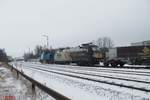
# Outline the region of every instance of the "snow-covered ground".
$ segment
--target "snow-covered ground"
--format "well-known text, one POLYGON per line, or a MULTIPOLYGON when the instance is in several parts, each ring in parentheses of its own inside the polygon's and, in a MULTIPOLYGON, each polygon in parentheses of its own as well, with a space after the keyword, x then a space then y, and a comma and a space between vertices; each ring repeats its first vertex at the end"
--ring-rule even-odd
POLYGON ((55 65, 51 64, 47 65, 48 64, 44 65, 40 64, 39 66, 39 64, 23 63, 21 64, 25 67, 27 66, 45 69, 49 69, 62 70, 72 72, 83 73, 95 75, 106 76, 117 77, 119 78, 132 79, 145 81, 149 81, 150 83, 150 70, 144 69, 146 70, 136 69, 137 70, 133 69, 118 69, 112 68, 114 69, 110 68, 112 69, 104 68, 92 68, 88 69, 90 68, 80 67, 68 67, 67 65, 67 67, 64 65, 55 65))
MULTIPOLYGON (((84 67, 79 66, 75 66, 71 64, 72 65, 67 65, 53 64, 42 64, 39 62, 24 62, 27 64, 31 65, 34 64, 32 65, 36 64, 40 65, 49 66, 61 67, 65 67, 66 69, 66 67, 71 68, 77 68, 84 69, 89 70, 87 69, 93 70, 91 69, 96 70, 94 69, 98 70, 101 69, 105 69, 109 70, 107 69, 112 70, 118 70, 131 71, 137 71, 146 72, 150 72, 150 70, 146 69, 147 70, 143 69, 132 69, 120 68, 116 68, 118 69, 110 67, 109 69, 109 67, 105 68, 106 67, 102 67, 98 66, 100 67, 96 67, 82 66, 84 67)), ((126 67, 130 67, 128 66, 133 67, 150 67, 150 65, 133 65, 125 64, 126 67)), ((22 63, 24 63, 23 61, 22 63)))
MULTIPOLYGON (((150 77, 148 76, 144 76, 140 77, 142 76, 139 77, 139 75, 130 75, 130 77, 128 76, 127 78, 127 74, 121 77, 116 75, 116 73, 114 76, 110 75, 106 74, 100 72, 99 74, 98 72, 86 71, 80 70, 68 69, 52 67, 51 65, 51 67, 43 66, 30 65, 31 66, 29 68, 33 67, 34 68, 42 69, 61 73, 67 74, 69 75, 80 76, 91 79, 100 80, 101 80, 113 83, 117 83, 129 86, 134 86, 136 83, 136 87, 142 87, 140 88, 150 89, 150 85, 149 84, 150 82, 150 77), (143 83, 131 81, 130 82, 126 80, 115 79, 116 78, 118 78, 129 79, 143 81, 149 82, 149 83, 143 83), (105 78, 108 76, 112 78, 105 78), (101 76, 106 76, 106 77, 99 77, 101 76), (113 78, 114 77, 114 80, 113 78)), ((25 67, 29 66, 29 65, 27 65, 23 64, 24 68, 25 67)))
POLYGON ((36 94, 33 94, 31 87, 31 83, 27 80, 20 76, 18 80, 14 71, 12 72, 5 66, 7 65, 0 65, 0 100, 55 100, 47 94, 40 90, 41 89, 36 88, 36 94))
MULTIPOLYGON (((133 90, 125 88, 123 88, 116 86, 106 84, 102 83, 98 83, 86 80, 74 78, 66 76, 60 75, 53 73, 43 71, 35 69, 30 68, 26 68, 23 64, 23 63, 19 63, 16 67, 15 65, 13 66, 20 70, 21 70, 27 75, 40 82, 53 89, 70 98, 74 100, 142 100, 146 99, 149 100, 150 98, 150 93, 146 93, 133 90)), ((29 66, 27 63, 24 63, 25 64, 29 66)))

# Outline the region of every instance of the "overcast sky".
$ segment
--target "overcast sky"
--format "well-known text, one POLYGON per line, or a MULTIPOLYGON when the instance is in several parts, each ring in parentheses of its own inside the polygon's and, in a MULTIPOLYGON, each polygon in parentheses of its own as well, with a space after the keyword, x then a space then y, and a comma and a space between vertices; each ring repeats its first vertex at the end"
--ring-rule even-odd
POLYGON ((21 56, 25 52, 29 50, 29 48, 33 49, 37 44, 44 45, 47 40, 41 34, 48 34, 50 38, 49 42, 54 48, 58 47, 69 46, 76 46, 82 43, 91 42, 89 41, 95 40, 99 37, 107 36, 112 38, 116 46, 130 45, 131 42, 134 42, 146 40, 150 40, 150 0, 0 0, 0 48, 5 48, 9 55, 17 56, 21 56))

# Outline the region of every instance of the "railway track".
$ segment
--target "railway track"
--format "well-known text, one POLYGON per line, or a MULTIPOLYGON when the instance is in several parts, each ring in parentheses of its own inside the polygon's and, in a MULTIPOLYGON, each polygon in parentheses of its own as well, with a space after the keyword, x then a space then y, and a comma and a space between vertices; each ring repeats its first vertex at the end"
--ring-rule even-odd
MULTIPOLYGON (((119 70, 118 71, 122 70, 126 70, 124 71, 132 69, 133 70, 137 70, 135 69, 140 70, 150 69, 150 67, 118 67, 120 66, 116 67, 114 67, 108 66, 110 67, 102 66, 83 66, 71 65, 67 65, 53 64, 57 66, 57 65, 60 66, 64 66, 62 67, 66 66, 64 67, 68 66, 68 67, 72 66, 76 66, 73 68, 79 67, 78 68, 80 67, 84 69, 99 69, 103 68, 101 69, 112 70, 117 70, 115 71, 119 70)), ((51 64, 41 64, 40 62, 40 65, 44 65, 48 66, 51 64)), ((150 70, 148 72, 150 75, 150 70)), ((34 63, 29 63, 32 64, 36 64, 34 63)), ((138 71, 134 71, 135 72, 140 72, 138 71)), ((72 68, 74 67, 72 67, 70 68, 72 68)), ((144 73, 145 73, 145 72, 144 71, 144 73)), ((133 71, 132 71, 132 72, 133 72, 133 71)))
MULTIPOLYGON (((114 67, 110 66, 99 65, 96 65, 92 66, 81 66, 84 67, 92 67, 99 68, 97 67, 106 68, 110 68, 123 69, 150 69, 150 66, 146 66, 148 67, 144 66, 146 67, 138 66, 137 68, 136 64, 133 68, 133 66, 122 66, 124 67, 118 66, 114 67)), ((73 66, 79 66, 77 65, 70 65, 73 66)))
MULTIPOLYGON (((52 65, 55 66, 57 68, 64 68, 71 69, 80 70, 87 71, 102 72, 112 73, 123 74, 133 75, 146 76, 150 76, 150 71, 148 72, 137 71, 125 70, 110 69, 97 68, 83 67, 70 67, 67 65, 52 65)), ((53 67, 47 64, 45 65, 40 64, 42 65, 34 64, 28 64, 31 65, 35 65, 41 67, 47 66, 48 67, 53 67)))
MULTIPOLYGON (((150 84, 150 81, 143 81, 134 79, 124 78, 113 76, 104 75, 96 74, 90 74, 86 72, 82 72, 69 70, 60 69, 52 68, 46 68, 45 66, 44 70, 45 68, 48 69, 60 71, 72 73, 79 74, 92 76, 101 77, 114 79, 123 80, 136 82, 143 83, 150 84)), ((41 67, 34 67, 35 68, 40 68, 41 70, 41 67)), ((32 68, 33 68, 33 67, 32 67, 32 68)))
MULTIPOLYGON (((98 67, 103 68, 107 68, 105 69, 109 68, 108 69, 110 68, 121 69, 150 69, 150 64, 149 66, 141 67, 143 66, 138 66, 137 68, 136 64, 133 68, 133 66, 122 66, 124 67, 118 66, 114 67, 110 66, 96 65, 92 66, 79 66, 81 67, 88 67, 86 68, 90 67, 95 68, 100 68, 98 67)), ((79 65, 69 65, 72 66, 77 66, 79 65)), ((49 64, 45 64, 43 65, 47 65, 49 64)), ((36 63, 35 61, 34 65, 36 63)), ((59 65, 58 63, 57 65, 59 65)), ((42 62, 42 64, 43 64, 43 63, 42 62)))
POLYGON ((142 87, 138 87, 130 85, 119 83, 114 82, 112 81, 112 82, 104 80, 94 78, 88 77, 90 76, 95 77, 99 77, 108 78, 112 80, 113 79, 117 80, 130 81, 131 81, 138 84, 141 83, 139 84, 144 84, 145 86, 145 84, 149 85, 150 82, 137 80, 130 79, 126 79, 114 77, 98 75, 89 74, 78 72, 72 72, 61 70, 47 69, 35 66, 26 66, 25 68, 43 71, 57 74, 71 77, 82 79, 95 82, 109 84, 109 85, 113 85, 117 86, 124 87, 128 88, 142 91, 146 92, 150 92, 150 89, 147 89, 142 87), (84 77, 82 76, 83 74, 84 76, 84 77))
POLYGON ((110 68, 123 69, 150 69, 150 67, 139 67, 127 66, 120 67, 120 66, 113 67, 111 66, 90 66, 93 67, 97 67, 110 68))
MULTIPOLYGON (((150 76, 150 72, 146 72, 136 71, 132 71, 118 70, 104 69, 98 68, 100 69, 89 69, 89 71, 102 72, 114 73, 123 74, 137 75, 144 76, 150 76)), ((84 70, 85 70, 85 69, 79 68, 77 69, 84 70)), ((87 70, 88 69, 86 69, 86 70, 87 70)))

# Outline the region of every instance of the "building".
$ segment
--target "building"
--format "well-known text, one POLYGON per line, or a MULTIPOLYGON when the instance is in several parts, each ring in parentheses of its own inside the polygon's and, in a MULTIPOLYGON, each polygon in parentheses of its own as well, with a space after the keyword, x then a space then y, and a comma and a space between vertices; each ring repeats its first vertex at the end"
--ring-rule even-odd
POLYGON ((150 40, 146 40, 148 41, 143 41, 139 42, 131 43, 131 46, 149 46, 150 44, 150 40))

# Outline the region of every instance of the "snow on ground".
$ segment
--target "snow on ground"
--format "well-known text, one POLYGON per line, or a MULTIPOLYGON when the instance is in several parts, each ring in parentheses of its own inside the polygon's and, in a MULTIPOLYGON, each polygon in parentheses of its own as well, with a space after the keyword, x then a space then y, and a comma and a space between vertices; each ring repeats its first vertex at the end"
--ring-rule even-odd
MULTIPOLYGON (((61 70, 75 72, 85 73, 87 74, 100 75, 107 76, 116 77, 129 79, 145 81, 150 81, 150 77, 148 76, 137 75, 135 74, 134 76, 134 72, 129 72, 127 71, 132 71, 130 70, 126 70, 127 72, 121 72, 117 73, 113 71, 109 71, 109 68, 107 71, 107 68, 105 72, 105 70, 103 71, 100 69, 98 69, 94 71, 86 70, 86 67, 85 70, 83 70, 75 68, 65 67, 64 69, 64 64, 62 68, 62 66, 57 66, 56 64, 56 66, 52 64, 46 65, 33 64, 27 63, 22 63, 23 66, 26 67, 24 66, 29 66, 36 67, 44 69, 53 69, 58 70, 56 69, 61 70)), ((139 71, 137 72, 147 72, 147 69, 143 70, 144 71, 140 70, 141 71, 137 70, 139 71)), ((125 71, 121 69, 120 71, 125 71)), ((141 73, 139 73, 137 73, 139 74, 141 73)))
MULTIPOLYGON (((81 76, 87 78, 93 79, 106 81, 109 82, 122 84, 130 86, 137 86, 138 87, 150 89, 150 85, 148 84, 146 84, 137 82, 122 80, 115 79, 100 77, 96 76, 92 76, 80 74, 78 72, 80 71, 74 71, 76 70, 73 71, 72 69, 72 72, 76 72, 79 74, 68 72, 65 71, 68 69, 64 69, 60 71, 57 70, 57 68, 52 68, 48 67, 50 68, 43 67, 45 68, 39 67, 36 68, 44 69, 56 72, 67 74, 77 76, 81 76)), ((90 74, 94 75, 95 74, 89 73, 90 74)), ((100 73, 97 75, 102 75, 100 73)), ((86 73, 84 71, 81 72, 86 73)), ((150 81, 150 78, 148 77, 146 78, 149 78, 150 81)), ((58 68, 61 69, 63 68, 58 68)), ((28 68, 30 68, 29 66, 28 68)), ((126 78, 125 76, 124 78, 126 78)))
MULTIPOLYGON (((40 65, 44 66, 42 65, 47 66, 61 67, 65 67, 66 69, 66 67, 71 68, 78 68, 88 70, 93 70, 91 69, 96 70, 102 69, 111 70, 118 70, 131 71, 147 72, 150 72, 150 70, 148 69, 131 69, 117 68, 118 69, 114 68, 110 67, 111 68, 107 67, 108 68, 102 67, 92 67, 86 66, 80 67, 82 66, 67 65, 53 64, 42 64, 38 62, 21 62, 24 63, 27 65, 27 64, 32 65, 38 65, 36 64, 40 65)), ((133 65, 125 64, 126 68, 128 66, 132 67, 130 66, 135 67, 150 67, 150 66, 146 65, 133 65)))
MULTIPOLYGON (((142 92, 137 91, 139 92, 135 91, 134 91, 130 89, 122 88, 115 86, 105 84, 95 83, 97 82, 92 82, 80 79, 73 78, 71 77, 72 78, 69 77, 66 78, 66 76, 59 75, 55 74, 52 75, 58 76, 61 78, 59 79, 65 78, 64 80, 68 80, 68 78, 71 80, 73 80, 74 84, 75 83, 77 82, 74 82, 75 81, 77 81, 78 80, 80 84, 84 82, 85 82, 84 85, 80 85, 82 86, 89 87, 87 85, 91 84, 90 85, 90 87, 88 88, 92 89, 91 86, 94 87, 96 84, 96 87, 107 86, 105 87, 104 88, 108 87, 107 88, 109 89, 107 90, 117 90, 118 93, 120 90, 120 93, 124 91, 131 93, 130 94, 134 93, 134 95, 139 95, 145 97, 149 97, 149 95, 142 92)), ((44 75, 45 72, 33 69, 36 71, 39 71, 39 73, 43 72, 44 75)), ((96 89, 93 90, 88 90, 90 91, 95 91, 96 92, 96 95, 97 94, 100 94, 98 93, 97 92, 97 91, 94 90, 96 89)), ((47 82, 46 80, 45 84, 47 82)), ((84 87, 79 87, 82 88, 84 87)), ((48 72, 47 74, 49 74, 48 72)))
POLYGON ((69 77, 52 73, 41 71, 33 69, 29 69, 24 67, 21 67, 21 68, 17 66, 18 69, 23 70, 24 73, 36 80, 57 91, 58 91, 64 95, 69 97, 74 100, 149 100, 150 98, 149 93, 145 93, 132 90, 115 86, 110 85, 106 84, 93 82, 85 80, 69 77))
POLYGON ((36 88, 36 94, 33 93, 31 87, 31 83, 22 77, 20 75, 19 79, 16 78, 16 74, 15 72, 11 72, 9 68, 8 70, 8 66, 7 68, 6 65, 0 65, 0 100, 7 100, 5 99, 10 100, 55 100, 47 94, 41 91, 40 89, 36 88))

